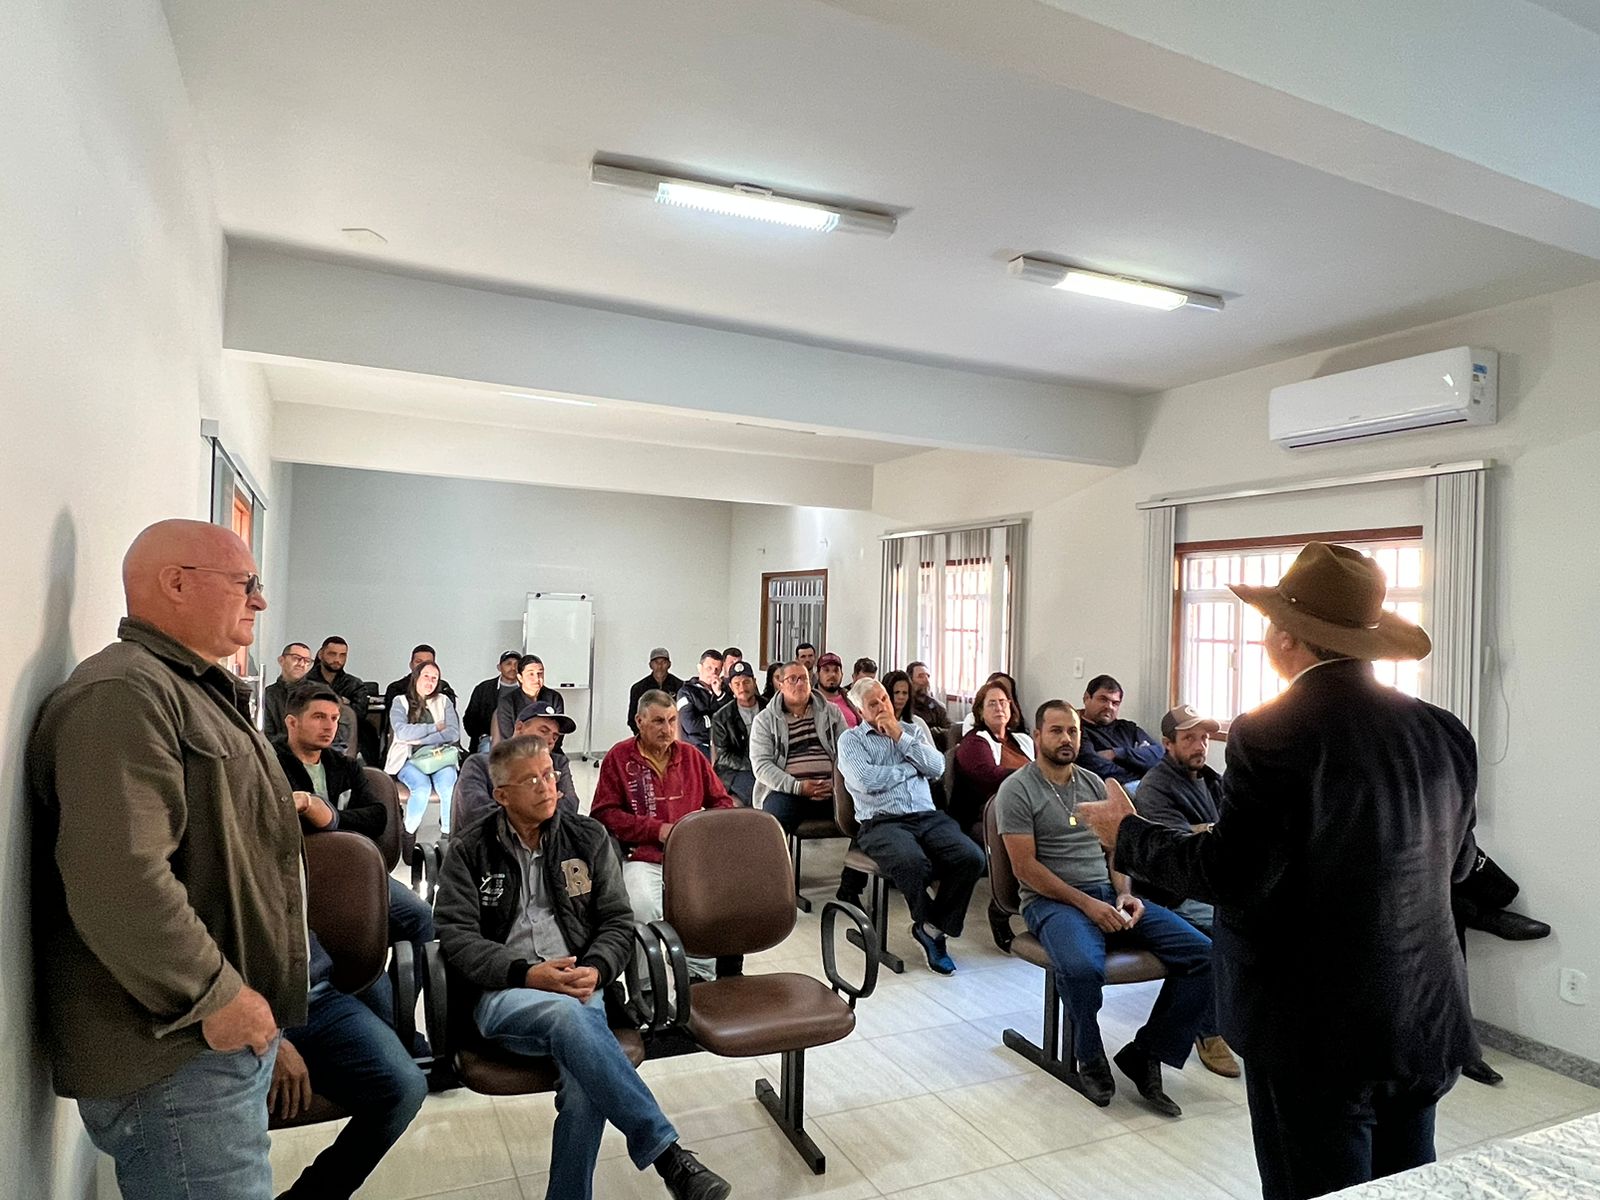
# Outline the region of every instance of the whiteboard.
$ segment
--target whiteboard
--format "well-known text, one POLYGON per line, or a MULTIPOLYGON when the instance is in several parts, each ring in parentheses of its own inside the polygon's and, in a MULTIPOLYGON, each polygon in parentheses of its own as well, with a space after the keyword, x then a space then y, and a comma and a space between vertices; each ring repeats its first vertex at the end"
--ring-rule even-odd
POLYGON ((537 655, 544 663, 546 685, 555 688, 589 688, 591 684, 594 622, 593 599, 586 594, 528 592, 524 624, 524 653, 537 655))

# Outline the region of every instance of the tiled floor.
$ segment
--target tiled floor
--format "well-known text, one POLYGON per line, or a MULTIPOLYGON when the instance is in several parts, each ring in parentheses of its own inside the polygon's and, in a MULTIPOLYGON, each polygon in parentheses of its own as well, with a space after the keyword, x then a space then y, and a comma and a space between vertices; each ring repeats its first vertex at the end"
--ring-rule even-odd
MULTIPOLYGON (((1010 1025, 1039 1039, 1042 978, 1037 968, 998 952, 987 937, 979 891, 967 937, 952 946, 961 971, 951 979, 938 978, 922 966, 897 898, 890 944, 908 963, 905 975, 881 974, 877 993, 862 1003, 856 1032, 845 1041, 807 1055, 807 1127, 828 1158, 827 1174, 812 1176, 752 1096, 756 1078, 777 1078, 777 1061, 726 1060, 695 1055, 645 1063, 641 1072, 685 1140, 745 1198, 898 1196, 907 1200, 963 1200, 1001 1192, 1026 1200, 1224 1199, 1259 1196, 1242 1083, 1210 1075, 1193 1060, 1184 1072, 1166 1072, 1168 1091, 1185 1109, 1181 1120, 1151 1114, 1122 1078, 1111 1107, 1101 1110, 1000 1046, 1000 1031, 1010 1025)), ((490 1100, 462 1090, 429 1097, 418 1119, 359 1195, 374 1200, 519 1200, 543 1197, 554 1109, 550 1096, 490 1100)), ((1492 1051, 1488 1060, 1507 1076, 1498 1089, 1462 1082, 1441 1105, 1437 1134, 1441 1154, 1600 1108, 1600 1091, 1492 1051)), ((653 1172, 635 1171, 614 1131, 607 1131, 594 1189, 601 1199, 666 1196, 653 1172)), ((1108 988, 1101 1024, 1109 1047, 1116 1050, 1143 1023, 1158 984, 1108 988)), ((792 936, 779 947, 750 959, 746 970, 781 969, 820 974, 819 922, 801 914, 792 936)), ((284 1188, 338 1129, 326 1126, 274 1135, 275 1184, 284 1188)), ((832 894, 843 843, 812 843, 807 847, 806 876, 813 896, 832 894)), ((840 963, 859 964, 859 952, 842 945, 840 963)), ((579 768, 580 793, 587 794, 593 769, 579 768)))

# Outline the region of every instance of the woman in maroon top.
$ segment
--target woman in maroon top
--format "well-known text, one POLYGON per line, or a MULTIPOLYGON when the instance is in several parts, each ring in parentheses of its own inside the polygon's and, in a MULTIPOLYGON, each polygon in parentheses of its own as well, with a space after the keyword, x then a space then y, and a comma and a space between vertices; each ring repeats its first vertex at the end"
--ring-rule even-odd
MULTIPOLYGON (((984 842, 982 824, 984 807, 1008 775, 1034 761, 1034 747, 1031 737, 1015 726, 1012 693, 1001 680, 992 679, 978 689, 973 701, 974 727, 957 743, 949 812, 981 847, 984 842)), ((1002 950, 1009 950, 1013 936, 1008 916, 991 899, 988 915, 995 942, 1002 950)))

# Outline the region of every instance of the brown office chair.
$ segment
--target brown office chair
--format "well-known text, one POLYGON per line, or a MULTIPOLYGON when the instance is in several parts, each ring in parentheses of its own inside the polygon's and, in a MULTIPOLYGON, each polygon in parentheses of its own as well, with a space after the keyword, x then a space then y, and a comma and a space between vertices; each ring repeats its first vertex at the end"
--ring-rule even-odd
POLYGON ((396 779, 373 767, 364 767, 363 772, 369 788, 385 807, 387 818, 382 837, 377 841, 382 854, 386 872, 391 872, 401 860, 404 806, 399 796, 396 779))
MULTIPOLYGON (((837 766, 833 775, 835 821, 840 830, 852 839, 844 860, 844 867, 862 872, 868 879, 867 914, 877 937, 876 952, 881 964, 896 974, 904 973, 904 961, 888 949, 888 913, 890 882, 873 858, 858 848, 855 842, 860 826, 855 814, 853 799, 837 766)), ((861 947, 859 932, 847 929, 846 938, 861 947)))
POLYGON ((794 833, 788 835, 788 847, 792 865, 794 892, 794 904, 800 911, 811 913, 813 906, 811 900, 801 892, 801 882, 802 845, 805 841, 837 838, 842 835, 833 818, 816 818, 800 821, 794 833))
POLYGON ((354 709, 348 702, 340 700, 339 705, 340 714, 338 726, 339 732, 347 737, 345 755, 356 760, 359 756, 358 718, 354 709))
MULTIPOLYGON (((381 853, 371 840, 360 834, 330 830, 305 836, 307 923, 333 961, 332 985, 350 995, 366 989, 383 970, 388 953, 388 889, 381 853)), ((270 1118, 273 1130, 344 1118, 346 1112, 321 1096, 314 1095, 310 1107, 292 1119, 270 1118)))
MULTIPOLYGON (((854 907, 831 899, 824 903, 822 915, 822 961, 832 989, 807 974, 787 973, 748 974, 705 982, 678 991, 676 1021, 708 1052, 729 1058, 781 1054, 780 1089, 758 1079, 756 1095, 814 1173, 823 1174, 826 1159, 804 1129, 804 1050, 844 1039, 855 1027, 854 1003, 874 991, 877 973, 876 938, 864 913, 854 907), (857 926, 867 947, 864 979, 858 988, 838 976, 832 932, 841 911, 857 926)), ((796 922, 784 834, 775 817, 756 809, 694 811, 676 824, 664 850, 664 921, 652 923, 679 962, 683 947, 705 956, 750 955, 776 946, 792 932, 796 922)))
MULTIPOLYGON (((1029 931, 1016 933, 1010 953, 1044 969, 1044 1048, 1034 1044, 1013 1028, 1003 1030, 1003 1044, 1080 1093, 1082 1088, 1073 1051, 1074 1044, 1072 1022, 1056 987, 1053 965, 1042 943, 1029 931)), ((1020 912, 1020 890, 998 828, 995 799, 991 799, 984 808, 983 833, 990 866, 990 883, 996 904, 1010 916, 1020 912)), ((1104 980, 1107 986, 1164 979, 1167 971, 1157 958, 1146 950, 1107 949, 1104 980)))

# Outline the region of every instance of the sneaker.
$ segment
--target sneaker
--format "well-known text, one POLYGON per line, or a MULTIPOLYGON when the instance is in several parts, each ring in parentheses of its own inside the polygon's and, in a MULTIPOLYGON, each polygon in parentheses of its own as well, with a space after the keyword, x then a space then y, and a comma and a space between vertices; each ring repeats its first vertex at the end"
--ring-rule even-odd
POLYGON ((1196 1042, 1197 1054, 1202 1064, 1213 1073, 1226 1078, 1240 1078, 1241 1069, 1229 1046, 1219 1034, 1208 1037, 1197 1037, 1196 1042))
POLYGON ((942 975, 949 975, 955 972, 956 966, 946 950, 946 939, 942 934, 936 938, 926 933, 922 928, 920 923, 914 923, 911 929, 911 935, 924 950, 930 969, 942 975))
POLYGON ((1091 1062, 1080 1064, 1078 1074, 1081 1092, 1098 1107, 1108 1107, 1115 1092, 1115 1085, 1109 1062, 1103 1055, 1091 1062))
POLYGON ((731 1185, 699 1162, 695 1154, 675 1143, 656 1160, 654 1165, 674 1200, 723 1200, 731 1194, 731 1185))
POLYGON ((1134 1043, 1130 1043, 1112 1057, 1117 1066, 1135 1085, 1140 1095, 1156 1112, 1169 1117, 1181 1117, 1181 1109, 1162 1089, 1161 1066, 1159 1061, 1147 1055, 1144 1050, 1134 1043))

